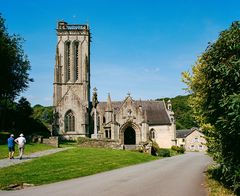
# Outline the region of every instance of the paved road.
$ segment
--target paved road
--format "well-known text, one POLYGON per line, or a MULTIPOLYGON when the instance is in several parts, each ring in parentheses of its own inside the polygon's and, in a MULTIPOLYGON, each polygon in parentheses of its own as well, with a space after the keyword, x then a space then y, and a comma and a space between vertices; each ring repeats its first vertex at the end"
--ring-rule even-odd
POLYGON ((211 163, 211 159, 207 156, 201 153, 186 153, 188 154, 163 159, 146 163, 119 169, 94 175, 75 179, 41 186, 28 188, 18 191, 9 191, 7 192, 1 191, 0 195, 13 196, 43 196, 53 196, 51 195, 61 196, 127 196, 201 196, 207 195, 203 185, 204 179, 204 170, 209 163, 211 163))
POLYGON ((36 152, 28 155, 23 155, 23 159, 21 160, 20 161, 19 157, 15 157, 15 159, 1 159, 0 162, 0 168, 7 167, 13 165, 20 164, 27 161, 30 161, 36 158, 47 155, 52 154, 72 148, 73 147, 67 147, 65 148, 57 148, 41 151, 36 152))

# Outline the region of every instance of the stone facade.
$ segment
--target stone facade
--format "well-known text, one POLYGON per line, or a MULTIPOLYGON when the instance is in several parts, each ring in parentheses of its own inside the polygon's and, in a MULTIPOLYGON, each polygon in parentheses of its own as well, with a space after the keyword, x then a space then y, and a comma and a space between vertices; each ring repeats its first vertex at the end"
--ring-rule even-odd
POLYGON ((62 135, 72 135, 72 137, 85 136, 89 134, 89 121, 90 99, 90 32, 87 25, 69 25, 65 22, 58 22, 57 31, 56 61, 54 72, 54 86, 53 105, 55 109, 54 112, 54 124, 53 129, 55 133, 62 135))
POLYGON ((166 106, 164 101, 143 101, 141 100, 137 101, 133 100, 129 94, 124 101, 118 101, 112 102, 109 94, 107 102, 100 102, 97 106, 97 130, 99 138, 106 138, 116 140, 125 145, 139 145, 150 140, 158 143, 159 147, 164 148, 169 148, 174 145, 176 145, 176 138, 175 131, 174 114, 171 109, 171 105, 168 101, 168 109, 166 106))
POLYGON ((53 98, 54 112, 54 116, 53 133, 67 139, 75 139, 78 137, 92 136, 93 138, 110 139, 125 145, 140 145, 151 140, 157 142, 160 147, 169 149, 172 145, 176 145, 176 132, 174 116, 170 101, 166 105, 164 101, 140 101, 133 100, 130 94, 122 101, 116 101, 112 102, 109 94, 107 101, 98 103, 96 89, 93 93, 92 102, 90 102, 90 31, 88 25, 70 25, 63 21, 58 23, 57 34, 56 61, 54 71, 54 94, 53 98))
POLYGON ((205 152, 207 149, 206 144, 206 140, 203 133, 199 130, 196 128, 191 128, 193 129, 185 130, 177 130, 177 145, 180 146, 184 147, 186 150, 187 151, 196 151, 205 152))

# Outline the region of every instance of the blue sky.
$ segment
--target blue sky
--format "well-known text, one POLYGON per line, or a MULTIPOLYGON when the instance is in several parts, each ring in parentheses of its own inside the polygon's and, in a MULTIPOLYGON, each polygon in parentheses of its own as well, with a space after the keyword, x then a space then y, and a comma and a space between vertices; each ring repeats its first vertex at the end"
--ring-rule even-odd
POLYGON ((25 39, 24 50, 31 63, 30 76, 35 80, 23 94, 32 104, 52 105, 54 61, 55 57, 56 35, 55 29, 58 20, 64 20, 69 23, 80 24, 89 23, 92 35, 91 50, 91 90, 97 86, 99 101, 107 100, 107 94, 110 93, 112 100, 123 100, 129 91, 134 99, 153 99, 167 97, 172 97, 185 94, 184 85, 181 81, 181 72, 189 70, 196 60, 206 49, 208 42, 214 42, 221 31, 229 27, 233 21, 239 20, 240 12, 240 0, 203 0, 199 1, 177 0, 125 0, 117 1, 103 0, 99 1, 95 0, 70 0, 66 1, 60 0, 0 0, 0 11, 6 20, 6 25, 10 33, 17 33, 25 39))

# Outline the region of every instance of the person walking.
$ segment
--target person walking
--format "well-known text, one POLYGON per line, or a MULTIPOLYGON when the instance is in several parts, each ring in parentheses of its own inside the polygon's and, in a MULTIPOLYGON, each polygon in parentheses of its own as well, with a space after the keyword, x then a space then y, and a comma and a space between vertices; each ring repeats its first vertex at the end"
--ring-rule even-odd
POLYGON ((26 140, 23 134, 22 133, 19 135, 21 136, 16 139, 15 140, 15 141, 18 145, 20 156, 19 154, 19 158, 21 161, 24 152, 24 148, 25 146, 26 140))
POLYGON ((9 159, 14 159, 15 145, 14 140, 14 136, 15 135, 11 134, 7 141, 8 143, 9 157, 9 159))

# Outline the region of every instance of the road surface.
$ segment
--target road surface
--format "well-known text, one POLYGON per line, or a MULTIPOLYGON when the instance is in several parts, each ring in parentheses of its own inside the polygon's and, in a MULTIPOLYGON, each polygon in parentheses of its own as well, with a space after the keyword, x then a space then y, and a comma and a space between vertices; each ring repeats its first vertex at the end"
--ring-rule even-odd
POLYGON ((163 159, 128 167, 105 172, 90 176, 60 182, 41 186, 32 187, 16 191, 0 191, 0 195, 13 196, 50 196, 54 195, 59 196, 135 196, 205 196, 207 193, 204 187, 204 171, 207 165, 211 163, 211 159, 207 156, 201 153, 186 153, 186 154, 163 159))

